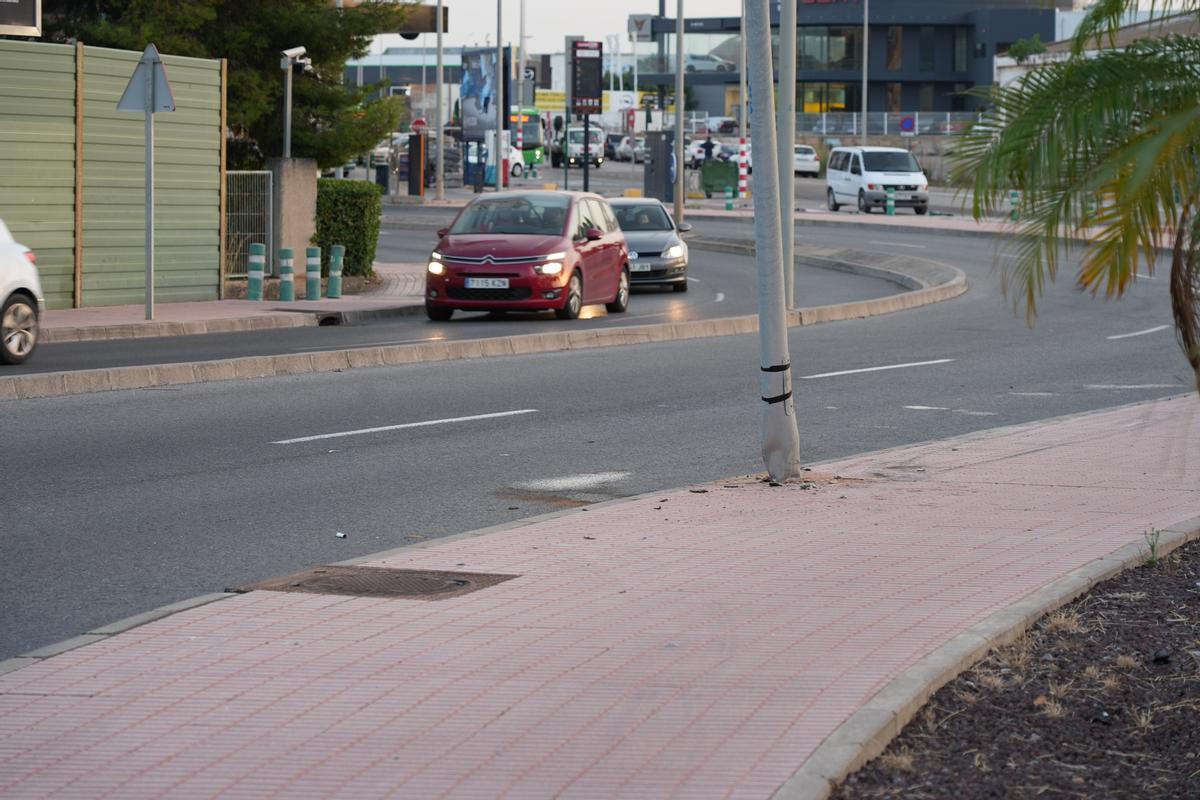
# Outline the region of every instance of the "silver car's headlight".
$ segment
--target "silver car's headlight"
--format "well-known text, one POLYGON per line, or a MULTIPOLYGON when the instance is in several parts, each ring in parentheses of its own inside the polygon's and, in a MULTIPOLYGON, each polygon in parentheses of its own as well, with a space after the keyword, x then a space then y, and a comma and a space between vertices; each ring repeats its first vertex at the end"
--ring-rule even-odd
POLYGON ((676 244, 666 250, 663 254, 665 258, 672 259, 682 258, 684 255, 684 249, 682 244, 676 244))

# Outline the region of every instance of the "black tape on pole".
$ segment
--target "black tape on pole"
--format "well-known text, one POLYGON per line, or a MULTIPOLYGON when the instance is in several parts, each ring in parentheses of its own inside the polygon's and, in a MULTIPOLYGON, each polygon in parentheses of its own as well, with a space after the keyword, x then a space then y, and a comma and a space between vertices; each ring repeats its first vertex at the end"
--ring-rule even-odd
MULTIPOLYGON (((765 402, 769 404, 774 404, 784 402, 793 396, 791 390, 783 394, 771 397, 766 397, 760 398, 765 402)), ((762 372, 769 373, 780 373, 790 370, 790 363, 770 366, 760 368, 762 372)))

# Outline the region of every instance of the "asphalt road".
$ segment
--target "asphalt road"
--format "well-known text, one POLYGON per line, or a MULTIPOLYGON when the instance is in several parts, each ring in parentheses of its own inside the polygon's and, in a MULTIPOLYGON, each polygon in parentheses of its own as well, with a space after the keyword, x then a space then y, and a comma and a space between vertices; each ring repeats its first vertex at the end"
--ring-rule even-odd
MULTIPOLYGON (((421 341, 471 339, 542 332, 564 328, 601 328, 737 316, 756 313, 755 265, 752 258, 695 249, 690 252, 690 289, 685 294, 657 287, 635 288, 627 313, 608 315, 603 305, 587 306, 580 320, 566 322, 557 320, 552 313, 495 315, 457 313, 449 323, 433 323, 421 313, 362 325, 330 326, 235 333, 41 345, 34 359, 19 367, 5 368, 5 375, 172 363, 412 343, 421 341)), ((897 293, 902 288, 885 280, 830 270, 810 269, 798 273, 797 284, 814 305, 871 299, 897 293)), ((383 262, 416 262, 426 260, 437 239, 429 229, 400 230, 391 228, 382 230, 376 260, 383 262)), ((430 219, 450 219, 451 214, 444 209, 430 219)), ((739 235, 748 236, 744 226, 739 235)))
MULTIPOLYGON (((752 335, 588 351, 399 367, 5 403, 0 423, 5 450, 0 555, 7 571, 0 592, 0 659, 165 603, 294 570, 609 497, 623 496, 760 470, 757 336, 752 335)), ((799 240, 820 245, 851 236, 858 247, 922 252, 966 269, 972 291, 947 303, 883 317, 796 329, 790 335, 803 454, 809 462, 1190 391, 1192 378, 1170 331, 1166 280, 1141 280, 1120 303, 1097 302, 1064 281, 1051 289, 1032 331, 999 295, 991 245, 975 239, 804 227, 799 240)))

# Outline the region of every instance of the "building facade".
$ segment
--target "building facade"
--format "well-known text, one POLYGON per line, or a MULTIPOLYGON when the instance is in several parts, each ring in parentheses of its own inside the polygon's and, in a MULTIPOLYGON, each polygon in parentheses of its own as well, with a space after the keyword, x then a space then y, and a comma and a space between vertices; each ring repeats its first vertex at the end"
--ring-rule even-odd
MULTIPOLYGON (((1053 41, 1056 34, 1056 13, 1074 8, 1077 0, 1061 0, 1053 5, 1039 0, 871 0, 868 30, 868 106, 875 112, 971 111, 978 100, 962 93, 975 86, 992 84, 995 57, 1016 40, 1039 35, 1042 41, 1053 41)), ((860 110, 863 44, 863 0, 783 0, 797 3, 797 111, 812 113, 860 110)), ((684 19, 684 66, 686 83, 694 106, 713 115, 735 116, 738 103, 741 34, 739 17, 684 19)), ((649 40, 635 43, 641 85, 660 85, 669 93, 674 85, 676 19, 659 16, 650 20, 649 40)), ((779 3, 771 9, 773 43, 778 44, 779 3)))

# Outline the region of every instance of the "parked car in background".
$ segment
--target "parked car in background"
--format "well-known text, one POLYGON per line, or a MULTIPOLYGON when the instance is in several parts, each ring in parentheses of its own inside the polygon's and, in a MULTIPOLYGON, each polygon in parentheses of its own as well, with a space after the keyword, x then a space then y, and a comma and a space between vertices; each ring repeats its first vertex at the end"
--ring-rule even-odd
POLYGON ((646 145, 644 137, 638 137, 634 140, 633 159, 634 163, 642 163, 645 161, 646 153, 646 145))
POLYGON ((577 319, 584 305, 604 303, 610 313, 623 313, 629 305, 630 265, 626 239, 607 200, 591 192, 512 192, 477 198, 461 210, 450 227, 438 231, 439 241, 427 264, 425 303, 426 315, 433 321, 448 321, 456 310, 483 311, 534 311, 553 310, 560 319, 577 319))
POLYGON ((701 72, 734 71, 736 67, 733 63, 709 54, 690 55, 684 54, 684 72, 701 72))
POLYGON ((633 285, 671 285, 676 292, 687 292, 688 247, 679 234, 691 229, 690 223, 683 223, 676 226, 663 204, 658 199, 636 198, 614 198, 611 203, 629 247, 630 276, 633 285))
POLYGON ((736 119, 730 119, 722 120, 718 127, 717 132, 721 134, 733 134, 739 132, 739 125, 736 119))
POLYGON ((604 140, 604 156, 610 159, 617 160, 616 150, 624 136, 619 133, 610 133, 605 135, 604 140))
POLYGON ((795 174, 799 174, 808 175, 814 178, 818 177, 820 172, 820 159, 813 147, 805 145, 795 145, 793 156, 793 168, 795 174))
POLYGON ((830 151, 826 165, 827 203, 829 210, 837 212, 842 204, 856 203, 859 212, 868 213, 875 207, 886 207, 890 189, 896 207, 910 207, 919 215, 927 214, 929 206, 928 181, 915 157, 908 151, 900 148, 878 147, 838 147, 830 151))
POLYGON ((615 149, 614 159, 620 161, 635 161, 635 145, 633 137, 627 136, 623 136, 620 142, 615 149))
POLYGON ((27 360, 35 350, 39 339, 39 319, 44 309, 44 298, 36 265, 36 256, 30 249, 16 242, 4 222, 0 219, 0 363, 19 364, 27 360))

